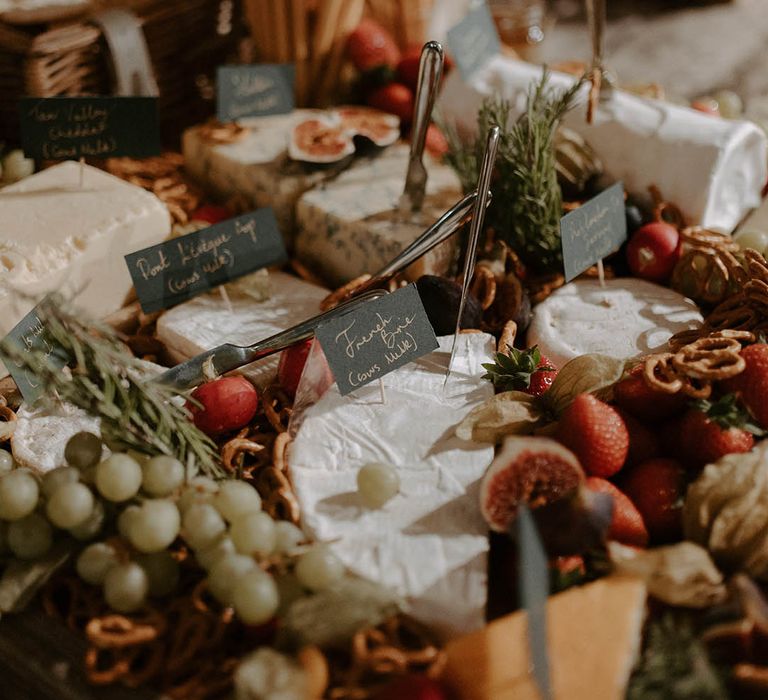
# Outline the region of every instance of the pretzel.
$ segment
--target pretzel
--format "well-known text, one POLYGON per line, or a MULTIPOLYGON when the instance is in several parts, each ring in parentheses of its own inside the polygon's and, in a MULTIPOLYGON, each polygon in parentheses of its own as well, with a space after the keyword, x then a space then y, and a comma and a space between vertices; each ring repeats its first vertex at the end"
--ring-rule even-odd
POLYGON ((470 290, 471 294, 478 299, 484 312, 489 309, 496 299, 497 289, 497 283, 495 275, 488 265, 482 264, 477 264, 475 268, 470 290))
POLYGON ((340 303, 346 299, 351 293, 363 284, 371 279, 371 275, 366 273, 355 278, 334 291, 327 296, 321 301, 320 306, 321 311, 326 311, 336 307, 340 303))
POLYGON ((280 472, 285 472, 287 467, 286 460, 286 455, 287 449, 292 440, 292 438, 287 431, 278 434, 275 439, 273 446, 272 456, 274 468, 280 472))
POLYGON ((674 394, 679 392, 683 386, 683 381, 674 368, 671 363, 673 353, 660 353, 646 358, 643 370, 644 379, 649 386, 659 392, 669 394, 674 394))
POLYGON ((738 340, 725 337, 709 336, 695 341, 683 347, 672 357, 671 362, 675 369, 689 377, 705 380, 716 381, 732 377, 742 372, 745 367, 745 360, 740 356, 741 346, 738 340))
POLYGON ((215 144, 229 144, 238 142, 242 140, 250 133, 250 129, 235 122, 223 123, 219 122, 214 119, 205 124, 198 127, 198 132, 202 139, 215 144))
POLYGON ((263 399, 264 412, 271 425, 274 429, 278 433, 287 431, 289 422, 292 412, 292 406, 293 402, 283 389, 277 385, 273 384, 265 388, 262 395, 263 399))
POLYGON ((221 452, 223 467, 231 474, 242 474, 244 470, 242 458, 244 454, 257 455, 265 450, 265 446, 253 440, 242 437, 237 437, 228 441, 223 447, 221 452))
POLYGON ((162 617, 158 615, 149 615, 146 622, 135 621, 122 615, 114 614, 90 619, 85 629, 86 636, 90 642, 100 649, 109 649, 140 645, 155 640, 164 630, 164 622, 162 617))
POLYGON ((518 328, 517 323, 512 320, 508 320, 504 326, 497 345, 497 352, 507 353, 509 348, 514 346, 518 328))
POLYGON ((285 473, 273 467, 267 467, 260 472, 257 478, 257 488, 261 494, 265 494, 264 510, 274 518, 287 520, 296 524, 300 517, 300 507, 291 485, 285 473))

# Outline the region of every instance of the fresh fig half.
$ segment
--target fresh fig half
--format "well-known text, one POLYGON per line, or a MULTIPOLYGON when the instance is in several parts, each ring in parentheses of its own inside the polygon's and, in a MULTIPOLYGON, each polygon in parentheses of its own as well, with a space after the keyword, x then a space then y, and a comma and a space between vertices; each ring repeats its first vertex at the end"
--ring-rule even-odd
POLYGON ((349 133, 372 142, 375 146, 383 148, 396 142, 400 136, 400 119, 396 116, 370 107, 352 106, 341 106, 335 111, 341 122, 342 127, 349 133))
POLYGON ((296 124, 292 131, 288 151, 289 157, 294 160, 315 164, 335 164, 352 155, 355 150, 354 142, 351 136, 339 121, 331 118, 312 117, 296 124))
POLYGON ((480 493, 482 514, 491 529, 498 532, 507 532, 515 518, 520 504, 525 503, 532 509, 553 503, 572 493, 585 479, 585 475, 575 455, 559 443, 549 438, 512 436, 506 439, 482 480, 480 493))

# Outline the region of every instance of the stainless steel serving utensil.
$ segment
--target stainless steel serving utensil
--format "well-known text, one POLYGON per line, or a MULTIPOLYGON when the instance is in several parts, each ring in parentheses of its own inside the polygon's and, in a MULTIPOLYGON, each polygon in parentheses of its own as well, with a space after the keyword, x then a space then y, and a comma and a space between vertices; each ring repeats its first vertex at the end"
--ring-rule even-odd
POLYGON ((344 314, 357 305, 386 294, 386 290, 371 290, 332 309, 309 319, 277 334, 248 346, 240 346, 227 343, 196 356, 168 370, 154 380, 161 383, 172 385, 180 389, 192 388, 204 382, 209 375, 218 376, 271 355, 312 337, 317 326, 326 321, 344 314))
POLYGON ((442 46, 437 41, 429 41, 424 46, 421 53, 414 111, 409 160, 404 190, 399 203, 399 210, 404 213, 421 211, 423 203, 427 180, 427 174, 423 159, 427 131, 430 121, 443 69, 444 55, 442 46))

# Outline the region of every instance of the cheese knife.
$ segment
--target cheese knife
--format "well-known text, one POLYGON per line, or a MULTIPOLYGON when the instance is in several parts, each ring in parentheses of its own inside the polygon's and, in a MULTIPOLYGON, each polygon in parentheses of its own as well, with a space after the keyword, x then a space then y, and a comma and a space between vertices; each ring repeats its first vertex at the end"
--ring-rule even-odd
POLYGON ((443 70, 444 54, 441 44, 435 41, 429 41, 424 45, 421 53, 412 127, 409 160, 404 189, 399 202, 399 210, 404 213, 421 211, 424 199, 427 179, 427 173, 423 161, 426 136, 443 70))

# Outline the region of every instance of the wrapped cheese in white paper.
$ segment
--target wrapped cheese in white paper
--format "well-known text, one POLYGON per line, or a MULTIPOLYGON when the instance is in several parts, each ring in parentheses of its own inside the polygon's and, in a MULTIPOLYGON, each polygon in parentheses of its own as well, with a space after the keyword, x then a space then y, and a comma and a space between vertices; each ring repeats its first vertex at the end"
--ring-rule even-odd
POLYGON ((329 541, 334 552, 353 573, 393 589, 409 603, 411 614, 447 637, 482 627, 487 593, 487 527, 480 512, 479 482, 493 458, 493 447, 459 441, 453 428, 477 405, 493 395, 493 386, 481 377, 494 349, 493 337, 481 333, 460 335, 452 375, 444 389, 444 375, 453 336, 439 338, 441 348, 383 377, 383 393, 378 383, 370 384, 343 398, 334 384, 303 416, 288 455, 291 476, 300 504, 304 528, 316 539, 329 541), (356 481, 358 470, 371 461, 393 465, 400 478, 400 492, 382 508, 374 510, 364 508, 358 499, 356 481))
MULTIPOLYGON (((622 181, 630 194, 647 195, 649 185, 657 186, 665 199, 679 206, 690 223, 731 232, 749 211, 760 204, 760 194, 768 173, 766 136, 752 122, 723 120, 685 107, 636 96, 617 90, 610 100, 601 102, 592 125, 586 123, 584 105, 577 107, 564 120, 565 125, 582 135, 594 149, 602 161, 609 176, 622 181)), ((469 83, 463 82, 457 72, 449 76, 442 95, 440 108, 443 116, 463 129, 476 129, 477 110, 484 97, 495 95, 511 101, 518 112, 523 108, 530 84, 541 79, 542 68, 503 56, 496 56, 474 75, 469 83)), ((574 84, 574 76, 552 72, 551 87, 562 89, 574 84)), ((587 91, 586 85, 580 99, 583 104, 587 91)))

